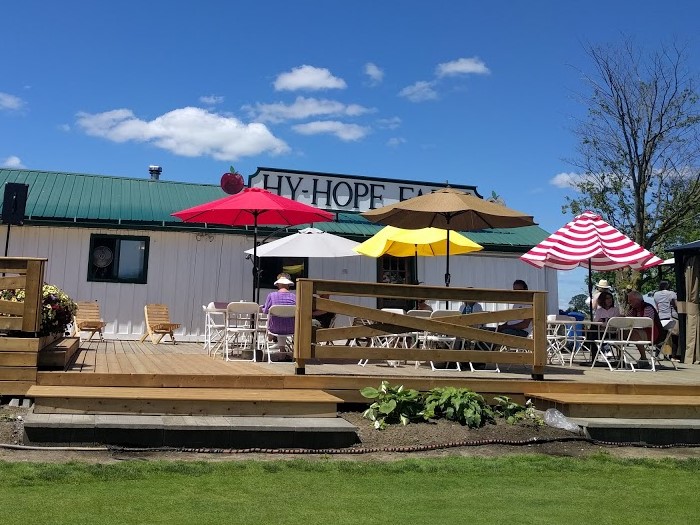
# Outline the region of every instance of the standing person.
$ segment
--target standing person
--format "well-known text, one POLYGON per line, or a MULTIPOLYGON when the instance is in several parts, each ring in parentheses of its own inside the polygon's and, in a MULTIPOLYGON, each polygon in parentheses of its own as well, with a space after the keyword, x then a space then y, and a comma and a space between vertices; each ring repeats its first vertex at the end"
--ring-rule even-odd
MULTIPOLYGON (((285 273, 279 273, 274 284, 277 288, 277 291, 272 292, 267 296, 265 304, 262 309, 263 313, 267 314, 272 306, 277 305, 296 305, 296 295, 288 289, 295 283, 291 280, 290 274, 285 273)), ((268 325, 269 331, 278 334, 290 335, 294 333, 294 318, 284 318, 272 316, 268 319, 268 325)))
MULTIPOLYGON (((633 332, 633 337, 640 339, 645 339, 650 340, 654 344, 658 343, 661 336, 662 328, 660 320, 657 312, 653 305, 645 302, 641 293, 635 290, 630 290, 627 295, 627 298, 629 306, 628 317, 648 317, 654 320, 652 327, 644 330, 636 329, 633 332)), ((637 368, 649 368, 649 363, 646 356, 644 345, 637 345, 640 355, 640 359, 637 363, 637 368)))
POLYGON ((673 311, 676 310, 676 304, 677 296, 675 292, 669 289, 669 282, 664 280, 659 283, 659 290, 654 293, 653 297, 659 317, 662 321, 671 319, 673 316, 673 311))
MULTIPOLYGON (((502 333, 524 337, 528 337, 532 329, 532 319, 525 319, 523 320, 510 320, 498 326, 497 331, 502 333)), ((513 290, 528 290, 528 286, 524 280, 518 279, 514 281, 512 286, 513 290)), ((513 304, 511 308, 516 309, 525 308, 531 306, 528 304, 513 304)))
POLYGON ((594 313, 598 305, 598 299, 600 295, 603 291, 612 292, 612 287, 606 279, 601 279, 596 285, 596 290, 597 291, 593 292, 591 302, 592 310, 594 313))

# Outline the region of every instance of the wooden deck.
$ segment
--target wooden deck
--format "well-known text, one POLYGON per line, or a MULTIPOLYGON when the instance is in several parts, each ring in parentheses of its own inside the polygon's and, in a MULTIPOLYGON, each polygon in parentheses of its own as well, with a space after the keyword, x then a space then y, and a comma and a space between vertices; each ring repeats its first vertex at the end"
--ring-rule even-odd
POLYGON ((355 362, 326 364, 307 363, 305 376, 294 375, 294 363, 255 363, 248 361, 226 361, 219 355, 215 357, 208 356, 200 343, 157 344, 109 340, 102 342, 83 342, 75 359, 64 371, 40 371, 37 375, 37 386, 69 386, 167 388, 223 388, 322 389, 347 402, 364 402, 358 391, 365 386, 376 386, 383 380, 421 390, 448 385, 466 387, 485 394, 505 394, 523 399, 525 393, 609 394, 700 395, 700 366, 680 365, 677 371, 668 366, 656 372, 612 372, 605 368, 588 368, 574 363, 574 367, 546 366, 545 381, 532 381, 529 367, 516 365, 501 365, 501 373, 482 371, 432 371, 426 363, 417 368, 410 361, 397 367, 388 366, 384 361, 371 362, 363 368, 355 362))

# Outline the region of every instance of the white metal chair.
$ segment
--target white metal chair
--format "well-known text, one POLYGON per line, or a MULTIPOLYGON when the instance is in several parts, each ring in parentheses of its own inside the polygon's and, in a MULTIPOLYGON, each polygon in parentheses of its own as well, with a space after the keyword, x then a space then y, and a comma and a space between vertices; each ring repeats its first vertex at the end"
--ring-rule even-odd
MULTIPOLYGON (((413 317, 430 318, 432 311, 428 310, 420 310, 415 309, 406 311, 406 315, 413 316, 413 317)), ((425 334, 425 333, 421 331, 419 332, 411 332, 412 343, 412 347, 418 346, 421 342, 425 334)), ((415 368, 419 368, 423 361, 415 361, 415 368)))
MULTIPOLYGON (((384 348, 396 348, 403 347, 406 335, 404 334, 385 334, 387 335, 375 336, 371 338, 370 346, 384 348)), ((391 308, 382 308, 381 311, 391 313, 403 315, 404 311, 403 309, 391 308)), ((395 368, 399 365, 399 361, 393 360, 387 360, 387 364, 395 368)), ((360 359, 358 365, 365 367, 370 358, 360 359)))
MULTIPOLYGON (((445 347, 451 350, 455 348, 457 338, 455 336, 451 336, 435 332, 427 332, 422 335, 422 346, 427 349, 436 349, 440 347, 445 347)), ((442 317, 458 315, 459 311, 445 310, 434 310, 429 317, 432 319, 442 317)), ((440 370, 461 371, 461 366, 459 362, 455 362, 456 368, 449 368, 449 363, 446 363, 444 368, 436 367, 434 362, 430 360, 431 370, 440 370)))
MULTIPOLYGON (((576 320, 573 317, 564 315, 547 315, 547 360, 551 365, 556 358, 562 366, 566 364, 563 353, 569 351, 568 345, 569 343, 569 330, 576 320)), ((573 358, 573 355, 570 355, 570 362, 573 358)), ((570 352, 573 354, 573 348, 570 352)))
POLYGON ((231 356, 233 355, 240 359, 245 359, 243 353, 249 351, 252 353, 251 361, 256 361, 256 349, 255 344, 257 315, 260 308, 257 303, 241 301, 242 302, 232 302, 227 305, 225 320, 225 340, 224 344, 226 361, 231 360, 231 356))
POLYGON ((296 305, 272 305, 268 311, 268 320, 265 339, 266 343, 265 351, 267 354, 267 359, 268 363, 273 363, 271 356, 273 353, 278 354, 291 354, 291 345, 293 342, 293 332, 288 334, 276 333, 270 329, 271 320, 275 317, 284 318, 294 318, 296 314, 296 305))
POLYGON ((646 330, 653 328, 653 319, 646 317, 613 317, 608 320, 602 338, 596 341, 597 348, 590 367, 594 367, 599 358, 603 360, 611 371, 618 370, 625 370, 628 365, 630 372, 640 370, 634 366, 639 360, 631 355, 630 351, 642 346, 652 354, 651 365, 651 371, 655 371, 655 361, 653 357, 654 345, 648 336, 639 336, 640 332, 646 334, 646 330), (613 367, 610 361, 611 353, 618 359, 617 368, 613 367))
POLYGON ((219 347, 224 344, 225 332, 225 319, 227 303, 219 302, 211 302, 207 305, 202 306, 205 317, 205 336, 204 349, 207 350, 207 354, 211 355, 216 352, 219 347))

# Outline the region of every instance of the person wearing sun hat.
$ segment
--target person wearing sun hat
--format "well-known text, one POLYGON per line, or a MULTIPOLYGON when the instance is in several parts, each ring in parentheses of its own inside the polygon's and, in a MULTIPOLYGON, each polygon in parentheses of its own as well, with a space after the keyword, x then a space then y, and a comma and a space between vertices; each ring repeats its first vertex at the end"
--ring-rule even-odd
MULTIPOLYGON (((296 305, 296 295, 288 289, 295 284, 288 273, 279 273, 274 284, 277 288, 277 291, 272 292, 267 296, 265 304, 262 309, 263 313, 267 314, 272 306, 277 305, 296 305)), ((271 316, 268 321, 270 331, 277 334, 294 334, 294 318, 289 318, 275 317, 271 316)))
POLYGON ((612 292, 612 286, 608 282, 608 280, 604 279, 600 279, 596 286, 597 291, 593 293, 591 302, 593 312, 597 308, 598 304, 598 298, 601 292, 605 291, 612 292))

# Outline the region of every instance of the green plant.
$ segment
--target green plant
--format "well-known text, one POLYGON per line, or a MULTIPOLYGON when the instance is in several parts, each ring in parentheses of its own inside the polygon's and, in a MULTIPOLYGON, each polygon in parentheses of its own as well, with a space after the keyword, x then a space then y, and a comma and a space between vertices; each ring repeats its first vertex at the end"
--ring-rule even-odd
MULTIPOLYGON (((54 285, 44 284, 42 290, 42 300, 41 323, 39 334, 41 336, 53 334, 62 334, 71 322, 77 307, 71 298, 64 292, 54 285)), ((6 289, 0 291, 0 299, 16 302, 24 302, 25 296, 25 289, 6 289)))
POLYGON ((481 395, 469 389, 450 387, 432 388, 424 397, 425 407, 423 413, 424 419, 432 419, 441 417, 458 422, 471 428, 478 428, 493 420, 493 411, 481 395))
POLYGON ((493 398, 497 404, 493 409, 496 415, 505 419, 508 424, 515 424, 524 420, 528 420, 533 422, 539 426, 541 426, 545 423, 535 410, 535 406, 531 399, 527 399, 525 406, 519 404, 515 402, 510 398, 506 396, 497 396, 493 398))
POLYGON ((379 390, 372 387, 363 388, 360 392, 366 398, 375 400, 368 409, 363 412, 363 417, 372 421, 375 428, 380 430, 385 428, 387 423, 399 423, 406 425, 411 421, 422 419, 423 402, 418 391, 411 389, 404 389, 403 385, 396 387, 391 387, 388 381, 382 381, 379 390))

